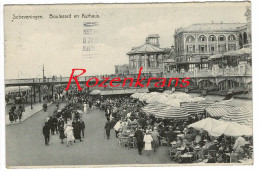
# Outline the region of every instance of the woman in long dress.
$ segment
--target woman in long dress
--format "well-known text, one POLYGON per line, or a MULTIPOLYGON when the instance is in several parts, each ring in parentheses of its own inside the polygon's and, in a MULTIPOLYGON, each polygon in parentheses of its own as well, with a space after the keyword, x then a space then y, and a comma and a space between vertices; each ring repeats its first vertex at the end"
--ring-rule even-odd
POLYGON ((85 115, 87 112, 87 104, 85 103, 83 105, 85 115))
POLYGON ((64 133, 67 138, 67 145, 68 147, 70 143, 72 146, 72 141, 74 141, 75 140, 73 132, 73 129, 71 121, 68 121, 68 123, 65 127, 65 129, 64 133))
POLYGON ((147 155, 150 155, 150 153, 152 150, 152 141, 153 141, 150 131, 146 130, 146 134, 144 136, 145 147, 145 151, 147 151, 147 155))

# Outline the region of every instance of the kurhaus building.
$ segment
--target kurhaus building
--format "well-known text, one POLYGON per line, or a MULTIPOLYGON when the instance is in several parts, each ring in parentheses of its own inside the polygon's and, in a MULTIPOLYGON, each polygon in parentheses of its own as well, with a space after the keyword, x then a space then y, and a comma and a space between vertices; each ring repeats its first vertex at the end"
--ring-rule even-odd
POLYGON ((247 17, 247 23, 210 23, 194 24, 186 28, 180 28, 175 30, 174 39, 175 49, 176 55, 175 59, 176 65, 176 71, 181 72, 189 71, 193 72, 195 68, 203 69, 207 69, 210 67, 208 64, 207 58, 212 55, 219 53, 224 53, 228 51, 236 50, 245 47, 251 47, 251 11, 249 7, 244 15, 247 17))
POLYGON ((139 68, 143 67, 142 73, 149 73, 153 75, 160 74, 164 73, 164 59, 166 55, 170 53, 171 49, 165 48, 160 48, 159 40, 160 36, 157 34, 151 34, 153 35, 148 35, 148 36, 145 41, 145 44, 142 45, 137 47, 133 47, 131 51, 126 54, 129 56, 129 73, 132 74, 138 74, 139 70, 139 68))

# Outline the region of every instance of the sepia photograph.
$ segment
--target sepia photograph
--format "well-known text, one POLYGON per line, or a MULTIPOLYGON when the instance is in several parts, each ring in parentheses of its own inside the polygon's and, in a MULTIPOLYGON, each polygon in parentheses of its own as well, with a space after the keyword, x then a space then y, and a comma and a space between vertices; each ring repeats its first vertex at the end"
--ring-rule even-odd
POLYGON ((227 2, 151 3, 137 3, 107 4, 103 3, 79 4, 4 5, 4 60, 5 110, 6 168, 74 167, 165 166, 253 165, 254 159, 253 131, 252 64, 251 1, 227 2))

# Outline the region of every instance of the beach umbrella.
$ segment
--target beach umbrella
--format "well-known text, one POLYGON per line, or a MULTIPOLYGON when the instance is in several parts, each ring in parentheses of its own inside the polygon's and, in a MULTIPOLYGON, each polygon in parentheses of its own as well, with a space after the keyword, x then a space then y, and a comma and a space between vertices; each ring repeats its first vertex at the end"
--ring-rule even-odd
POLYGON ((153 96, 149 98, 146 100, 146 103, 152 103, 156 101, 156 96, 153 96))
POLYGON ((222 54, 217 54, 210 56, 208 59, 208 60, 212 60, 220 58, 222 58, 222 54))
POLYGON ((138 99, 139 99, 147 93, 140 93, 135 97, 138 99))
POLYGON ((98 95, 102 92, 99 90, 95 90, 91 91, 90 95, 98 95))
POLYGON ((242 55, 244 54, 240 51, 236 51, 232 50, 230 51, 228 51, 223 54, 223 56, 227 57, 228 56, 237 56, 242 55))
POLYGON ((152 96, 152 97, 147 99, 146 101, 147 103, 158 102, 158 100, 160 100, 162 98, 167 97, 165 95, 161 94, 157 95, 159 96, 152 96))
POLYGON ((252 126, 252 122, 251 121, 253 117, 252 109, 251 111, 248 107, 241 106, 239 107, 229 107, 225 109, 227 112, 225 116, 224 114, 221 118, 221 120, 225 120, 227 121, 232 120, 232 121, 240 124, 244 124, 247 125, 252 126))
POLYGON ((136 98, 139 93, 135 93, 130 96, 130 97, 135 98, 136 98))
POLYGON ((155 92, 148 93, 151 95, 151 97, 154 96, 160 95, 162 93, 156 92, 155 92))
POLYGON ((144 112, 150 115, 155 115, 162 110, 162 109, 168 107, 166 105, 162 104, 157 104, 153 103, 151 104, 150 104, 144 107, 143 110, 144 112))
POLYGON ((228 110, 227 112, 226 107, 209 107, 205 108, 207 114, 211 117, 215 118, 219 118, 228 114, 228 110))
POLYGON ((180 103, 182 102, 178 99, 172 99, 170 100, 164 104, 169 105, 173 107, 180 108, 180 103))
POLYGON ((159 95, 156 99, 157 102, 162 103, 163 103, 169 100, 169 98, 164 95, 160 96, 159 95))
POLYGON ((166 97, 162 99, 161 98, 159 102, 164 104, 170 100, 173 100, 170 98, 166 97))
POLYGON ((161 110, 157 113, 155 115, 156 118, 169 119, 183 119, 188 117, 190 115, 186 113, 179 108, 173 107, 174 106, 169 106, 167 107, 161 109, 163 110, 161 110))
POLYGON ((189 125, 188 127, 190 128, 190 127, 195 129, 198 130, 202 130, 209 131, 218 126, 223 123, 222 122, 222 121, 217 120, 212 118, 208 118, 204 119, 189 125))
POLYGON ((172 91, 168 90, 166 90, 162 93, 165 94, 169 95, 172 94, 172 91))
POLYGON ((219 136, 223 135, 237 137, 245 135, 246 136, 252 136, 252 131, 249 130, 251 129, 245 126, 242 126, 239 124, 235 122, 229 121, 223 121, 220 125, 216 127, 209 131, 208 131, 210 135, 218 137, 219 136))
POLYGON ((148 93, 146 94, 145 94, 138 99, 141 101, 145 101, 152 96, 148 93))
POLYGON ((181 103, 181 108, 183 108, 187 113, 192 114, 204 114, 205 112, 204 106, 203 108, 199 103, 181 103))
POLYGON ((194 97, 196 98, 191 98, 191 102, 197 102, 204 101, 206 99, 202 97, 194 97))
POLYGON ((245 54, 251 54, 252 53, 252 49, 248 48, 243 48, 236 51, 238 51, 238 52, 244 55, 245 54))

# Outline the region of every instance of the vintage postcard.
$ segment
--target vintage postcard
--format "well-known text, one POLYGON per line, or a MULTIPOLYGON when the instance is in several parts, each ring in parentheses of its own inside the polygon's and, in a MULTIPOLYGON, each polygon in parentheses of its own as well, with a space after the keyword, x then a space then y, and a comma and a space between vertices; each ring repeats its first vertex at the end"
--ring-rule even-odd
POLYGON ((116 166, 168 166, 191 165, 253 165, 253 130, 252 85, 251 2, 239 2, 167 3, 119 4, 63 4, 41 5, 4 5, 5 72, 6 164, 8 168, 33 167, 93 167, 116 166))

